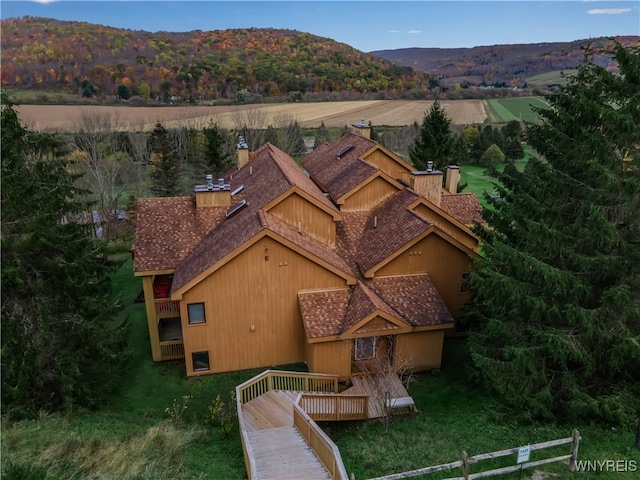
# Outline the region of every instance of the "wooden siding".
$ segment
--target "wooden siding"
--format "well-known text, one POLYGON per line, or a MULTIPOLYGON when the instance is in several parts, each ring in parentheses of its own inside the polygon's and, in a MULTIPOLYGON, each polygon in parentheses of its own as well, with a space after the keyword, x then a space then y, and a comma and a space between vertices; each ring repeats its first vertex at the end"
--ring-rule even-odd
POLYGON ((296 228, 299 228, 311 237, 328 245, 335 246, 335 223, 332 216, 315 205, 295 193, 290 195, 268 211, 270 213, 296 228))
POLYGON ((436 369, 440 368, 442 355, 444 330, 436 330, 425 332, 416 332, 397 336, 395 342, 393 364, 394 369, 402 371, 412 371, 410 372, 436 369))
POLYGON ((218 191, 196 192, 195 194, 196 208, 205 207, 227 207, 231 205, 231 192, 227 190, 218 191))
POLYGON ((349 379, 351 373, 352 345, 352 340, 340 340, 329 342, 306 344, 306 358, 307 366, 310 372, 326 373, 338 375, 341 382, 349 379))
POLYGON ((375 276, 390 276, 407 274, 428 273, 433 283, 439 292, 452 316, 457 319, 459 307, 468 299, 468 295, 460 293, 462 278, 463 274, 469 272, 471 268, 471 260, 468 255, 436 234, 432 233, 390 262, 379 270, 375 272, 375 276))
POLYGON ((412 210, 435 225, 441 230, 460 242, 469 249, 476 250, 478 246, 478 240, 470 231, 466 231, 462 229, 452 221, 439 214, 424 204, 420 203, 412 210))
POLYGON ((399 189, 381 177, 376 177, 375 179, 361 187, 354 193, 344 199, 344 203, 340 207, 340 211, 350 211, 369 210, 399 190, 399 189))
POLYGON ((383 151, 379 149, 376 149, 368 155, 363 160, 378 168, 394 179, 400 179, 410 183, 411 175, 410 169, 398 162, 383 151))
POLYGON ((344 287, 346 281, 272 239, 265 237, 185 293, 181 303, 181 312, 187 372, 188 376, 300 362, 305 360, 305 334, 298 303, 297 292, 302 289, 344 287), (205 302, 206 324, 189 325, 187 320, 187 303, 205 302), (209 352, 210 370, 194 373, 191 356, 192 352, 209 352))
POLYGON ((415 191, 439 207, 441 203, 442 187, 443 176, 442 172, 438 172, 434 171, 434 172, 411 176, 411 184, 414 191, 415 191))

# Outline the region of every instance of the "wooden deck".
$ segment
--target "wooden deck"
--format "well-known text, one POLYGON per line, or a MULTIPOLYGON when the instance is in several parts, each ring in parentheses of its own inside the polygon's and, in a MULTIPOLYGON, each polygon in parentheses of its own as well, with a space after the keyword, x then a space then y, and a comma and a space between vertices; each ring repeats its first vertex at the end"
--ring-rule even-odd
POLYGON ((332 478, 327 470, 310 447, 306 443, 302 435, 293 424, 293 418, 291 414, 291 425, 268 428, 252 431, 248 435, 254 457, 254 463, 253 467, 256 477, 260 479, 323 480, 332 478))
POLYGON ((357 420, 382 417, 387 411, 386 401, 390 400, 389 408, 415 409, 415 405, 396 373, 389 372, 380 376, 359 374, 352 377, 352 387, 341 393, 337 393, 337 383, 332 382, 329 376, 289 372, 267 371, 240 385, 236 390, 245 461, 250 479, 333 479, 348 480, 338 449, 314 421, 357 420))
POLYGON ((369 374, 359 373, 351 376, 352 387, 342 393, 347 394, 370 395, 368 414, 368 418, 371 419, 384 417, 388 402, 392 413, 399 413, 406 410, 413 411, 417 411, 413 400, 408 393, 397 374, 395 372, 389 371, 382 374, 369 374), (385 392, 389 391, 388 398, 385 392))

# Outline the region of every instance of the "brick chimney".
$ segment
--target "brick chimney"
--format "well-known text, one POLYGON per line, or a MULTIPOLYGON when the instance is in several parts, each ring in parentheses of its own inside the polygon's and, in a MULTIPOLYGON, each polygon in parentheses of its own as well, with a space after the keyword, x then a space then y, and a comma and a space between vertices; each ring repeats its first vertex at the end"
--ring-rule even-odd
POLYGON ((213 175, 207 175, 207 181, 206 185, 196 185, 194 189, 197 208, 206 207, 227 207, 231 205, 231 193, 230 184, 225 183, 223 178, 218 179, 216 183, 213 182, 213 175))
POLYGON ((249 149, 242 135, 241 137, 240 135, 237 146, 238 166, 240 169, 249 163, 249 149))
POLYGON ((457 193, 457 189, 460 177, 459 167, 455 165, 449 165, 446 169, 445 188, 449 193, 455 194, 457 193))
POLYGON ((441 205, 442 186, 443 176, 443 172, 433 169, 433 162, 429 161, 427 164, 427 171, 415 171, 411 172, 411 188, 419 194, 438 206, 441 205))
POLYGON ((367 123, 366 125, 365 120, 363 117, 360 122, 361 123, 356 124, 352 124, 353 129, 354 128, 353 132, 358 134, 364 137, 369 139, 370 137, 370 132, 371 128, 367 123))

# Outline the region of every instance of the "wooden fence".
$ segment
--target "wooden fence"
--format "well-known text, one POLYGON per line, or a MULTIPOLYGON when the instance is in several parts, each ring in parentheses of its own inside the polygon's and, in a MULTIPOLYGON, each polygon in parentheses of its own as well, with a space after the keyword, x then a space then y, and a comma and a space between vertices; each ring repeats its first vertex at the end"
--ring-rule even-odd
POLYGON ((572 444, 570 454, 533 461, 527 461, 514 465, 471 474, 469 470, 470 465, 480 461, 498 458, 510 455, 517 455, 521 447, 516 447, 500 451, 476 455, 470 457, 463 451, 462 459, 454 462, 380 477, 373 478, 368 480, 395 480, 404 479, 431 473, 461 468, 463 473, 462 477, 452 477, 445 480, 472 480, 510 473, 551 463, 569 460, 569 471, 574 471, 575 469, 579 445, 581 438, 578 430, 574 430, 571 437, 534 444, 528 446, 529 451, 540 450, 566 444, 572 444))

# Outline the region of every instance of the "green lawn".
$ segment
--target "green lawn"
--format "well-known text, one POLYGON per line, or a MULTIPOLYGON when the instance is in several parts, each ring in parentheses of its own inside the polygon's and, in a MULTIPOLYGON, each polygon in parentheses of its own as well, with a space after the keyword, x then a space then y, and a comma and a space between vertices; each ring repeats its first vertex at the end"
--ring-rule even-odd
POLYGON ((491 107, 502 122, 517 121, 534 123, 538 121, 538 116, 533 110, 533 108, 548 108, 548 105, 544 99, 540 97, 522 97, 520 98, 490 99, 486 102, 491 107))
MULTIPOLYGON (((495 185, 496 180, 486 173, 486 168, 477 164, 465 164, 460 166, 460 184, 468 184, 463 191, 467 193, 475 193, 482 205, 487 205, 486 201, 484 197, 485 192, 493 196, 496 192, 495 185)), ((525 158, 516 162, 516 168, 522 171, 531 155, 531 151, 529 147, 525 146, 525 158)), ((498 170, 504 169, 504 165, 499 165, 498 170)))
MULTIPOLYGON (((113 277, 116 297, 124 305, 118 320, 125 320, 129 326, 129 346, 124 353, 130 362, 126 377, 121 387, 99 411, 78 411, 48 415, 43 413, 39 419, 15 422, 2 418, 2 478, 13 479, 173 479, 246 479, 241 443, 235 422, 230 435, 224 436, 207 408, 218 394, 229 405, 229 394, 236 385, 257 374, 260 370, 186 379, 182 362, 154 364, 151 357, 143 303, 133 303, 141 288, 141 281, 132 275, 132 266, 129 258, 113 277), (173 422, 165 410, 180 402, 184 395, 192 396, 180 420, 173 422)), ((587 460, 640 460, 640 453, 632 448, 634 429, 618 430, 606 426, 557 424, 522 424, 501 410, 498 403, 485 391, 472 387, 465 377, 469 359, 464 340, 452 339, 445 344, 443 367, 440 373, 415 375, 409 390, 420 410, 418 414, 393 419, 388 433, 384 433, 380 422, 330 424, 323 427, 339 446, 348 472, 354 472, 357 480, 458 460, 464 449, 471 455, 569 436, 573 427, 579 427, 583 437, 579 458, 587 460)), ((569 474, 561 464, 544 469, 558 474, 559 478, 629 480, 637 477, 636 472, 594 475, 569 474)), ((565 445, 551 451, 554 456, 569 452, 565 445)), ((424 478, 441 479, 447 476, 435 474, 424 478)), ((482 463, 482 469, 503 463, 482 463)), ((519 478, 512 475, 497 478, 519 478)))

